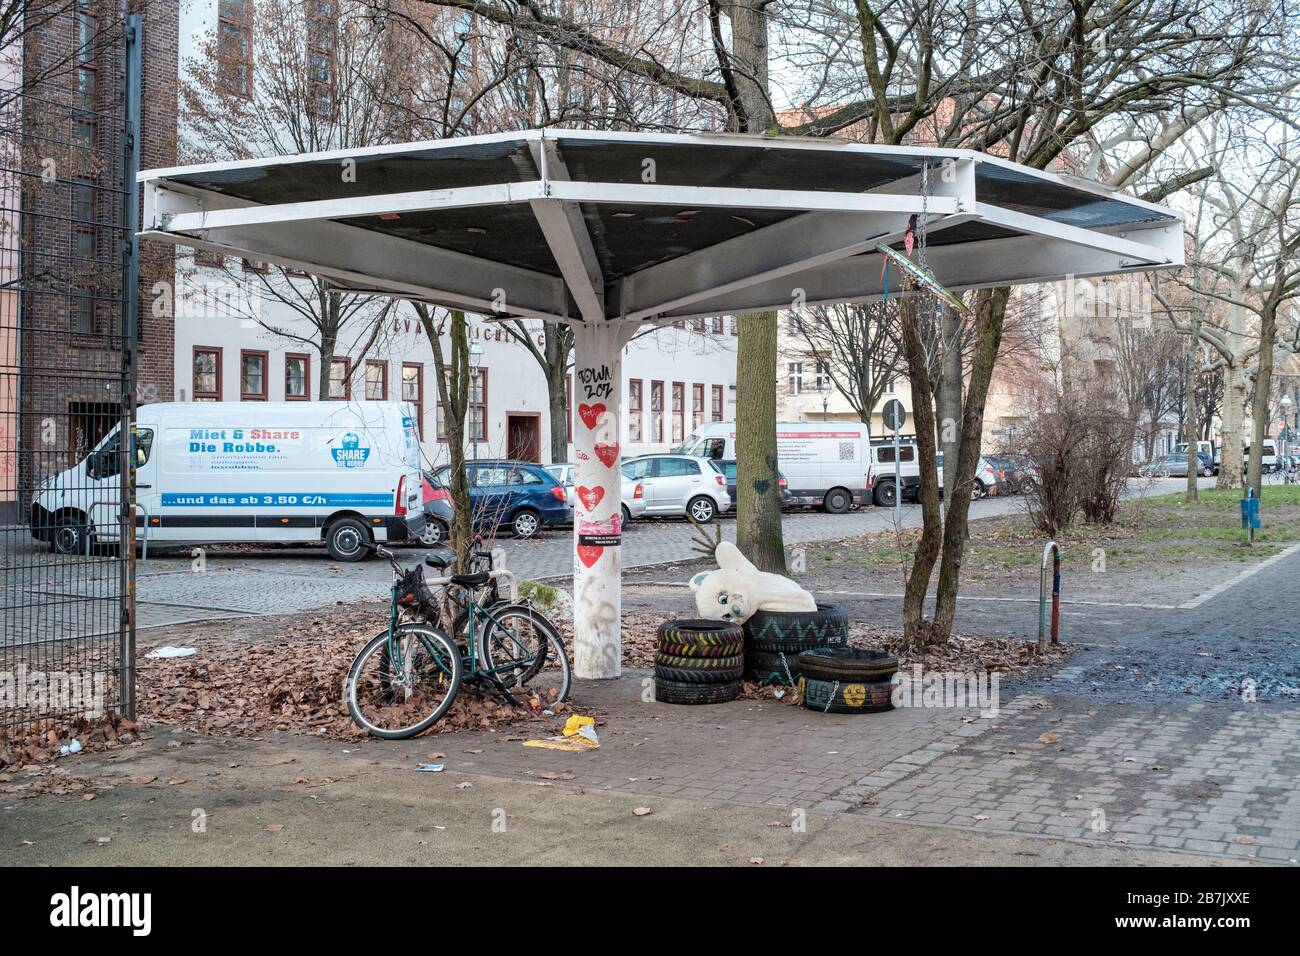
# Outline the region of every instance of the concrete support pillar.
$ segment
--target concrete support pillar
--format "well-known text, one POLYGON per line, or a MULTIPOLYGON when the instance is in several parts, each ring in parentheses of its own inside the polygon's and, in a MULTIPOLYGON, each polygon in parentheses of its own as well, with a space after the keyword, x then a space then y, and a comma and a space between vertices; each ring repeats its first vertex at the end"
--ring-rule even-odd
POLYGON ((609 322, 598 324, 575 324, 575 351, 572 399, 574 458, 574 670, 577 677, 588 679, 617 678, 621 671, 621 546, 622 524, 621 493, 622 392, 621 362, 623 349, 632 332, 631 323, 609 322))

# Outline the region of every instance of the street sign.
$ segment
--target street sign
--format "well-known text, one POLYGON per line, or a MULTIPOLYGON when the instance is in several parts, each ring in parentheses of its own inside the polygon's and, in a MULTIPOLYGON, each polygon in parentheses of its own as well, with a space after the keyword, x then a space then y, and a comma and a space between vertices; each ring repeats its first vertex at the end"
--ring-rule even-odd
POLYGON ((902 429, 906 416, 906 412, 901 402, 896 399, 890 399, 882 408, 882 418, 885 425, 896 433, 902 429))

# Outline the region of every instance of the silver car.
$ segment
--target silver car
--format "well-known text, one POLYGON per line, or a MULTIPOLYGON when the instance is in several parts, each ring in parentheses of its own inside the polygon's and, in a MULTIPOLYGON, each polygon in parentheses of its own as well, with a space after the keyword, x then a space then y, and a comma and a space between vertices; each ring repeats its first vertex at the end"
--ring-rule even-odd
POLYGON ((726 478, 717 463, 712 460, 685 455, 653 454, 632 458, 623 464, 624 477, 640 483, 644 490, 646 515, 690 515, 699 523, 708 523, 731 506, 731 498, 727 491, 726 478))
MULTIPOLYGON (((646 513, 646 500, 643 487, 639 482, 623 476, 621 484, 622 512, 624 524, 646 513)), ((574 492, 573 479, 575 466, 571 463, 560 463, 544 466, 545 470, 557 479, 564 488, 569 508, 571 514, 574 507, 574 492)))

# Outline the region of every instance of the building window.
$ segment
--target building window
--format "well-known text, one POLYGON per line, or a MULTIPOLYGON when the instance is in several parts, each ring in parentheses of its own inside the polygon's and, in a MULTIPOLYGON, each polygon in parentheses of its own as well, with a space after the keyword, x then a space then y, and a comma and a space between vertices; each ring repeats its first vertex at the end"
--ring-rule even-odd
POLYGON ((733 317, 730 324, 730 333, 733 337, 738 336, 739 322, 738 318, 733 317))
POLYGON ((650 391, 650 441, 654 443, 662 443, 663 439, 664 382, 660 381, 652 381, 650 391))
POLYGON ((388 366, 387 361, 373 360, 367 360, 365 371, 365 396, 366 400, 381 401, 387 400, 388 394, 388 384, 387 380, 388 366))
POLYGON ((696 429, 704 422, 704 404, 705 386, 702 384, 693 384, 692 389, 692 428, 696 429))
POLYGON ((684 416, 685 394, 685 383, 675 381, 672 386, 672 440, 673 444, 680 444, 684 438, 684 416))
POLYGON ((885 383, 884 392, 886 394, 895 394, 895 378, 891 375, 885 383))
POLYGON ((267 375, 268 353, 264 351, 240 350, 240 401, 265 401, 267 397, 267 375))
POLYGON ((247 273, 264 274, 269 274, 269 267, 267 263, 245 259, 241 259, 242 270, 247 273))
POLYGON ((642 427, 643 385, 642 380, 633 379, 629 381, 628 406, 628 442, 640 442, 642 438, 642 427))
POLYGON ((800 394, 803 390, 803 367, 801 362, 792 362, 787 364, 787 383, 789 394, 800 394))
POLYGON ((220 401, 222 397, 221 380, 221 348, 196 347, 193 352, 192 396, 194 401, 220 401))
POLYGON ((712 402, 711 417, 713 422, 719 422, 723 420, 724 412, 724 391, 722 385, 714 385, 712 388, 712 402))
MULTIPOLYGON (((79 283, 71 289, 72 303, 72 325, 75 332, 86 334, 95 333, 95 313, 96 289, 94 285, 89 283, 79 283)), ((95 271, 95 255, 97 242, 96 230, 92 227, 78 226, 73 229, 73 260, 75 264, 75 272, 79 275, 93 275, 95 271)))
POLYGON ((252 95, 253 14, 252 0, 218 0, 218 22, 217 41, 223 82, 229 92, 248 97, 252 95))
POLYGON ((308 400, 310 396, 310 356, 304 353, 287 353, 285 359, 285 400, 308 400))
POLYGON ((824 362, 816 362, 816 375, 815 379, 817 392, 823 392, 828 391, 831 386, 831 382, 827 367, 824 362))
POLYGON ((402 364, 401 375, 401 400, 414 404, 418 435, 423 438, 423 399, 422 376, 423 368, 421 364, 407 362, 402 364))
POLYGON ((350 400, 350 379, 352 368, 351 359, 347 357, 336 357, 331 359, 329 369, 328 398, 332 400, 350 400))
MULTIPOLYGON (((486 420, 487 404, 487 369, 479 369, 471 370, 471 376, 468 392, 469 406, 467 412, 466 439, 473 442, 483 442, 487 440, 486 420)), ((444 442, 447 440, 443 406, 439 400, 436 411, 437 423, 437 439, 444 442)), ((450 368, 446 372, 450 376, 450 368)))
POLYGON ((327 118, 334 114, 334 93, 336 86, 336 26, 338 19, 337 0, 309 0, 307 16, 307 37, 308 43, 307 58, 311 100, 310 105, 317 116, 327 118))
POLYGON ((195 267, 224 268, 224 255, 219 252, 203 249, 196 248, 194 252, 195 267))
POLYGON ((712 317, 712 333, 715 335, 723 335, 725 330, 724 329, 725 321, 722 316, 712 317))

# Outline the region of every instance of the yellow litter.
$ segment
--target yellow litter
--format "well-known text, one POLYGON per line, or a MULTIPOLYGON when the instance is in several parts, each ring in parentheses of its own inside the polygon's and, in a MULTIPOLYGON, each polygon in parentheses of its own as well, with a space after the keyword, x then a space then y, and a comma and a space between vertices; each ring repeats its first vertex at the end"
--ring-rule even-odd
POLYGON ((597 749, 599 745, 594 718, 587 716, 573 715, 568 718, 563 729, 563 736, 524 741, 522 746, 573 752, 597 749))

